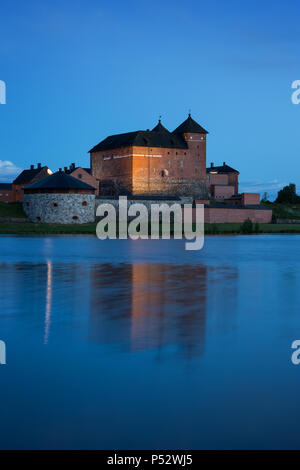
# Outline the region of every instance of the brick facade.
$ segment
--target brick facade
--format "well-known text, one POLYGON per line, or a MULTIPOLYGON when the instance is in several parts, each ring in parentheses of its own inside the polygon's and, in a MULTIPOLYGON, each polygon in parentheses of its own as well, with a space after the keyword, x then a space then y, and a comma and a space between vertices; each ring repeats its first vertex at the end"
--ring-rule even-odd
POLYGON ((81 167, 77 167, 74 171, 70 171, 69 174, 73 177, 78 179, 95 188, 97 196, 99 193, 99 184, 95 176, 94 176, 87 171, 83 168, 81 167))
POLYGON ((146 194, 151 195, 180 195, 193 196, 201 198, 208 198, 206 179, 206 141, 207 131, 191 118, 190 113, 188 118, 172 132, 168 131, 160 122, 151 130, 131 132, 109 136, 90 150, 91 166, 92 174, 100 183, 100 195, 115 195, 119 194, 136 195, 146 194))
POLYGON ((235 189, 233 185, 212 185, 211 188, 211 194, 214 199, 219 200, 223 200, 227 198, 229 198, 233 196, 235 192, 235 189))
POLYGON ((13 198, 12 188, 12 184, 2 183, 0 183, 0 201, 8 203, 8 202, 12 202, 13 198))
POLYGON ((260 202, 260 194, 258 193, 242 193, 241 195, 241 199, 242 205, 257 204, 261 203, 260 202))
POLYGON ((52 171, 46 166, 39 168, 35 170, 33 168, 30 170, 26 170, 22 172, 19 176, 12 184, 12 201, 15 202, 22 202, 24 192, 22 188, 34 182, 52 174, 52 171), (31 170, 35 171, 35 174, 33 177, 30 177, 31 173, 31 170), (24 173, 24 177, 20 183, 18 181, 22 175, 24 173), (26 177, 27 173, 28 175, 28 180, 26 177))
POLYGON ((188 144, 188 148, 170 148, 152 147, 132 146, 96 152, 91 152, 90 161, 92 173, 100 183, 100 194, 104 194, 105 183, 111 182, 113 186, 118 187, 126 193, 137 195, 142 194, 161 194, 192 195, 199 197, 207 197, 206 176, 206 135, 192 134, 184 134, 184 138, 188 144))

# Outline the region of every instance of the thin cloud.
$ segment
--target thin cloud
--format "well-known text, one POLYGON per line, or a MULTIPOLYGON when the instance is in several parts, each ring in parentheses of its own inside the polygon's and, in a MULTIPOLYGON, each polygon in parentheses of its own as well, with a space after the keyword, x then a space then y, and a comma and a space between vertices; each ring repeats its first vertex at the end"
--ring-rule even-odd
POLYGON ((0 181, 5 182, 10 182, 14 179, 15 179, 18 174, 22 171, 22 169, 16 166, 13 162, 5 160, 0 160, 0 181))
POLYGON ((253 192, 260 193, 262 196, 265 192, 267 193, 270 200, 275 199, 277 195, 278 191, 288 184, 289 183, 283 182, 281 182, 276 179, 275 180, 266 182, 257 180, 248 181, 244 182, 241 182, 239 186, 239 191, 242 192, 253 192))

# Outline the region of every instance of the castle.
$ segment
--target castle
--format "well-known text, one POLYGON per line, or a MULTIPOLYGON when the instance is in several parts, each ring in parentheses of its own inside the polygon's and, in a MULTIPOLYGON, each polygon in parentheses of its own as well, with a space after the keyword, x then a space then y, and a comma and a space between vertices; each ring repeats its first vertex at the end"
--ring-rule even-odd
POLYGON ((103 197, 108 196, 128 195, 130 197, 162 197, 169 198, 173 196, 190 198, 189 200, 205 204, 205 219, 206 223, 223 222, 242 222, 248 218, 255 222, 271 222, 272 211, 260 204, 260 195, 255 193, 239 193, 239 171, 231 167, 224 162, 222 166, 215 166, 211 162, 210 167, 206 168, 206 142, 208 131, 193 119, 190 114, 172 133, 162 125, 161 121, 151 130, 137 131, 109 136, 103 140, 89 151, 91 173, 99 181, 99 195, 103 197))
POLYGON ((144 194, 151 195, 187 195, 203 199, 208 199, 208 192, 206 170, 206 137, 208 132, 194 120, 189 113, 188 118, 172 132, 168 131, 159 120, 158 124, 151 130, 137 131, 109 136, 90 150, 90 165, 92 173, 100 182, 100 195, 115 195, 119 194, 138 195, 144 194))
MULTIPOLYGON (((207 169, 206 162, 206 142, 208 131, 195 121, 189 114, 187 119, 171 132, 162 125, 161 121, 151 130, 142 130, 109 136, 90 150, 90 168, 76 167, 74 163, 55 174, 46 166, 38 165, 22 172, 12 184, 12 201, 23 201, 24 211, 30 213, 33 220, 41 220, 47 213, 48 220, 67 221, 66 208, 71 200, 76 199, 77 207, 76 213, 72 214, 71 223, 80 223, 86 220, 91 220, 91 206, 97 207, 107 197, 118 198, 119 195, 127 195, 129 199, 141 198, 148 201, 162 199, 171 202, 175 199, 191 203, 203 203, 205 207, 205 223, 224 222, 242 222, 248 218, 255 222, 270 222, 272 217, 271 209, 260 204, 260 195, 255 193, 239 193, 239 171, 226 164, 215 166, 212 162, 207 169), (92 192, 96 198, 92 204, 87 196, 82 202, 78 194, 83 191, 88 195, 92 192), (74 193, 70 197, 69 185, 74 193), (41 207, 43 200, 47 206, 41 207), (63 173, 69 177, 63 179, 63 173)), ((5 192, 5 198, 9 199, 5 192)))

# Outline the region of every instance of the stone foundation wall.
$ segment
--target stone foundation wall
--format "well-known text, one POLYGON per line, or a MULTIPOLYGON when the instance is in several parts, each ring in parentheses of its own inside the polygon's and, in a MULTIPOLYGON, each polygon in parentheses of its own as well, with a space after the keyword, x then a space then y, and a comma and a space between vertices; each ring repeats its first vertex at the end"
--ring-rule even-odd
POLYGON ((91 222, 94 222, 95 218, 95 194, 46 194, 24 194, 23 199, 23 208, 30 221, 33 222, 67 224, 79 224, 91 222))
POLYGON ((135 178, 133 182, 132 189, 133 194, 136 195, 141 194, 162 195, 191 196, 200 199, 208 199, 208 191, 206 183, 198 178, 175 178, 158 176, 160 177, 152 177, 146 181, 142 179, 135 178))

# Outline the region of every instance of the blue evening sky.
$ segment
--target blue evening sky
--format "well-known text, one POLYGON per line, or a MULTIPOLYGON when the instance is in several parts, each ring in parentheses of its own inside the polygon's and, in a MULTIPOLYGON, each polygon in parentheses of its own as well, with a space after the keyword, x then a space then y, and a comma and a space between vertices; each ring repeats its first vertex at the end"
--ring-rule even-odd
POLYGON ((12 1, 0 3, 0 77, 7 85, 7 104, 0 106, 0 181, 10 181, 19 170, 39 161, 54 170, 74 162, 78 165, 89 166, 88 149, 110 134, 154 127, 160 113, 164 125, 172 130, 185 119, 190 107, 194 118, 209 131, 207 161, 219 164, 224 161, 239 170, 243 189, 273 192, 286 183, 295 182, 300 189, 300 141, 299 136, 300 106, 291 103, 292 82, 300 78, 299 60, 300 30, 300 2, 295 0, 249 1, 220 0, 160 1, 116 0, 106 1, 86 0, 12 1))

